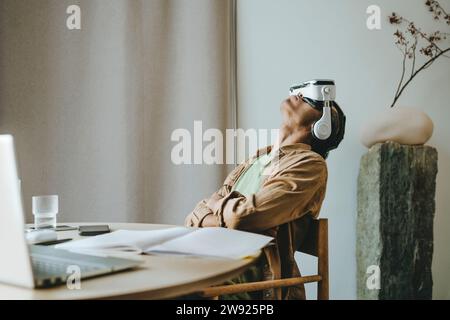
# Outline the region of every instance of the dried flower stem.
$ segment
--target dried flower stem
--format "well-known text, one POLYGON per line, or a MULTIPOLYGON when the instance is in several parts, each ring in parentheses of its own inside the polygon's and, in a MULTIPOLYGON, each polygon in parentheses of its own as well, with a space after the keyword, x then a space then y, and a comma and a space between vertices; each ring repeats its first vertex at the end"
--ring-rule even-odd
POLYGON ((416 55, 416 50, 418 42, 418 40, 419 39, 415 38, 415 42, 412 48, 413 50, 413 60, 411 69, 411 73, 412 75, 415 71, 416 55))
MULTIPOLYGON (((404 77, 406 69, 406 64, 407 54, 405 54, 403 55, 402 70, 401 77, 398 85, 397 90, 395 94, 395 97, 396 99, 398 95, 400 90, 401 90, 401 86, 403 82, 404 77)), ((392 108, 396 101, 397 100, 394 100, 393 104, 391 106, 392 108)))
MULTIPOLYGON (((448 39, 449 33, 438 30, 430 33, 425 32, 413 22, 393 12, 389 17, 389 22, 393 25, 399 25, 406 23, 404 30, 398 29, 394 32, 395 40, 395 44, 401 52, 403 56, 401 77, 392 103, 391 108, 394 106, 405 89, 416 76, 420 72, 430 67, 434 61, 440 57, 450 58, 446 53, 450 52, 450 48, 444 49, 441 41, 448 39), (416 58, 419 53, 429 59, 416 71, 416 58), (411 59, 410 71, 410 75, 404 84, 408 58, 411 59), (420 50, 418 47, 420 41, 420 50)), ((437 0, 426 0, 425 4, 428 9, 428 11, 432 13, 434 20, 446 22, 445 23, 450 26, 450 17, 437 0)))
MULTIPOLYGON (((401 86, 401 90, 397 90, 393 103, 391 104, 391 108, 393 107, 405 89, 407 85, 411 82, 418 73, 423 70, 430 66, 435 60, 445 53, 450 51, 450 47, 449 47, 436 55, 423 64, 418 70, 413 73, 403 86, 402 87, 401 84, 402 84, 405 71, 404 72, 405 68, 404 66, 403 69, 401 80, 399 84, 399 88, 401 86)), ((404 60, 405 61, 406 57, 404 60)))

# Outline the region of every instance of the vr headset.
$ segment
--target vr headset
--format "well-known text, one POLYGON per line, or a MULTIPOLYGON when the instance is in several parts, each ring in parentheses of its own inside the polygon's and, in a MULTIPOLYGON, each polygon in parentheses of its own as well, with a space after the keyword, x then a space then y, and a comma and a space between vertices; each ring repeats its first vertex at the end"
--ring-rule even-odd
POLYGON ((336 88, 334 80, 322 79, 317 79, 304 82, 298 85, 292 86, 289 91, 289 96, 299 96, 312 107, 322 112, 322 117, 317 121, 313 123, 311 132, 314 139, 321 141, 327 142, 330 150, 337 148, 344 135, 345 129, 345 123, 346 119, 344 113, 335 101, 336 95, 336 88), (338 114, 339 128, 334 128, 332 122, 332 107, 336 110, 338 114))

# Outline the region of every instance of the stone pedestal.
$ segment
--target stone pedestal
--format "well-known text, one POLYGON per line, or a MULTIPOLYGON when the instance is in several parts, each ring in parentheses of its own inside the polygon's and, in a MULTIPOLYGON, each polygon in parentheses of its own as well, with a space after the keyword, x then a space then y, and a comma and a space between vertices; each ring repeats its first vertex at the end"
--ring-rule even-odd
POLYGON ((357 259, 357 299, 432 299, 432 278, 431 269, 433 250, 433 223, 435 208, 435 192, 437 168, 437 150, 429 146, 414 146, 402 145, 392 142, 374 145, 362 158, 358 180, 358 203, 356 255, 357 259))

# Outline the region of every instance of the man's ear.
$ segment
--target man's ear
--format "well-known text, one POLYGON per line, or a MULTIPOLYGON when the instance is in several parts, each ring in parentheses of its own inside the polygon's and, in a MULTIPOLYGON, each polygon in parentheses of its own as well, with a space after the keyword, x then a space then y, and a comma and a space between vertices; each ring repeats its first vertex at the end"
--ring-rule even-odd
POLYGON ((309 113, 308 114, 307 125, 312 128, 315 122, 319 121, 322 116, 322 112, 308 105, 312 110, 307 112, 309 113))

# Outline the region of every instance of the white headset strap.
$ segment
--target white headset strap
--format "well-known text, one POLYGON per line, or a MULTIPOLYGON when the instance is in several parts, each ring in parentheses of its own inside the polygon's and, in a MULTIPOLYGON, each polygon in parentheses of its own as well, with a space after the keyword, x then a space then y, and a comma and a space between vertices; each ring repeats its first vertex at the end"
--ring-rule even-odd
POLYGON ((330 99, 331 89, 328 87, 323 87, 322 92, 324 103, 322 110, 322 117, 315 123, 313 128, 315 136, 320 140, 324 140, 328 139, 331 135, 332 131, 331 110, 331 104, 330 99), (329 128, 325 133, 321 130, 322 128, 329 128))

